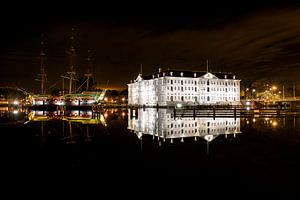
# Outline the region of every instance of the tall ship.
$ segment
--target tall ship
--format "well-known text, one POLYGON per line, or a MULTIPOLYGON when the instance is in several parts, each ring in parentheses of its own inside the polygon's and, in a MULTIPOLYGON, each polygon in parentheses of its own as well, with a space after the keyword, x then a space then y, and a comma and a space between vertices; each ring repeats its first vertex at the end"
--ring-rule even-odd
POLYGON ((44 51, 44 41, 42 36, 40 59, 40 72, 37 79, 41 84, 41 93, 33 96, 33 101, 32 103, 34 107, 44 106, 48 107, 55 106, 57 109, 57 106, 62 106, 66 109, 81 108, 85 108, 89 109, 95 106, 101 105, 106 93, 106 89, 100 91, 91 89, 91 80, 93 80, 93 75, 91 71, 91 60, 90 51, 88 51, 88 59, 87 57, 88 65, 87 71, 82 78, 81 76, 80 82, 75 69, 75 64, 76 50, 74 44, 74 29, 72 29, 72 33, 70 39, 71 43, 70 47, 67 52, 69 56, 70 62, 69 70, 65 74, 61 75, 62 87, 60 94, 57 96, 51 95, 47 95, 45 91, 45 86, 47 79, 45 71, 45 66, 44 61, 46 55, 44 51), (76 87, 77 83, 82 84, 76 87))

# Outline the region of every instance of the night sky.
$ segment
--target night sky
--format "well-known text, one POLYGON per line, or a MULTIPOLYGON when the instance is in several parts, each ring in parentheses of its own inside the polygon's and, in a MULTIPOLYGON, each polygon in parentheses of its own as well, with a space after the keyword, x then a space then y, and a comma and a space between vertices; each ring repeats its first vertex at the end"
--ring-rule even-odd
POLYGON ((75 28, 75 45, 77 52, 75 69, 78 74, 83 74, 87 66, 87 51, 91 50, 94 74, 99 87, 104 87, 109 79, 109 88, 127 88, 126 84, 137 76, 140 70, 140 64, 143 64, 143 74, 152 73, 160 67, 164 69, 206 70, 206 59, 209 59, 211 72, 233 72, 244 84, 256 80, 281 81, 293 83, 299 81, 300 63, 300 6, 292 1, 278 1, 227 1, 223 3, 215 1, 196 5, 180 4, 173 5, 165 4, 143 4, 136 7, 132 4, 114 6, 105 4, 99 6, 87 4, 66 5, 60 6, 55 3, 39 5, 19 5, 17 9, 13 5, 8 5, 1 14, 0 63, 0 84, 20 86, 30 91, 36 91, 39 83, 34 80, 39 70, 40 34, 44 33, 47 58, 46 63, 46 71, 49 81, 48 86, 58 81, 60 76, 69 69, 68 63, 69 59, 66 52, 70 44, 69 38, 71 33, 71 27, 75 28))

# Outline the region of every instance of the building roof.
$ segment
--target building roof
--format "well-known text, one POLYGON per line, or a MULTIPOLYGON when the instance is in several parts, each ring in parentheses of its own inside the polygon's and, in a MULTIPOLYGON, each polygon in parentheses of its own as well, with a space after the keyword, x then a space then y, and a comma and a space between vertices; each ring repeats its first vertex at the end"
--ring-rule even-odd
POLYGON ((189 77, 198 78, 203 76, 209 73, 210 74, 214 75, 216 78, 221 79, 236 79, 236 76, 231 73, 217 72, 210 73, 205 71, 193 71, 175 70, 167 70, 163 71, 147 75, 142 75, 142 78, 145 80, 149 80, 155 78, 166 76, 175 77, 189 77))

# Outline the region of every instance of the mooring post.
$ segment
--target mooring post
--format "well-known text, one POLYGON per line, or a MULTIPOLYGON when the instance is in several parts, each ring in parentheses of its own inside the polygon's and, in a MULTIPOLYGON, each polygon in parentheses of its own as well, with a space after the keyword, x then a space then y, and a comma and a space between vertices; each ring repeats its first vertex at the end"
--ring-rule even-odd
POLYGON ((234 108, 234 118, 236 121, 236 108, 234 108))
POLYGON ((173 110, 174 120, 176 119, 176 111, 175 106, 173 110))
POLYGON ((195 107, 193 110, 193 119, 195 120, 196 115, 195 117, 196 114, 195 111, 195 107))

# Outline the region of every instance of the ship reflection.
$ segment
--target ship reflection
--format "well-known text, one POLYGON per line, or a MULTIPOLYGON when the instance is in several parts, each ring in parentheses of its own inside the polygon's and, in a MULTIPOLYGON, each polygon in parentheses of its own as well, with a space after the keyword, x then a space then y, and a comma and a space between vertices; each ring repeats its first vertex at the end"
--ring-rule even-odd
POLYGON ((102 124, 103 126, 107 126, 106 123, 105 119, 102 113, 99 112, 95 113, 90 110, 83 110, 85 111, 80 110, 60 111, 39 111, 33 110, 28 114, 29 121, 41 121, 58 120, 69 121, 67 122, 86 124, 102 124))
POLYGON ((172 110, 164 109, 159 109, 158 111, 155 109, 140 109, 136 110, 129 110, 128 113, 129 116, 128 121, 128 128, 135 133, 141 141, 144 135, 152 135, 154 139, 158 140, 160 145, 162 141, 163 143, 174 144, 187 141, 202 141, 206 141, 207 144, 211 142, 222 135, 225 138, 235 138, 237 134, 241 133, 240 128, 240 118, 229 118, 231 117, 223 118, 202 117, 200 118, 186 117, 182 118, 178 117, 174 119, 172 110))
POLYGON ((34 111, 29 112, 28 117, 29 121, 28 126, 35 127, 39 127, 39 133, 40 143, 42 144, 46 142, 63 143, 70 144, 84 142, 90 142, 99 128, 105 128, 107 125, 103 114, 99 112, 95 113, 90 110, 86 110, 56 111, 34 111))

